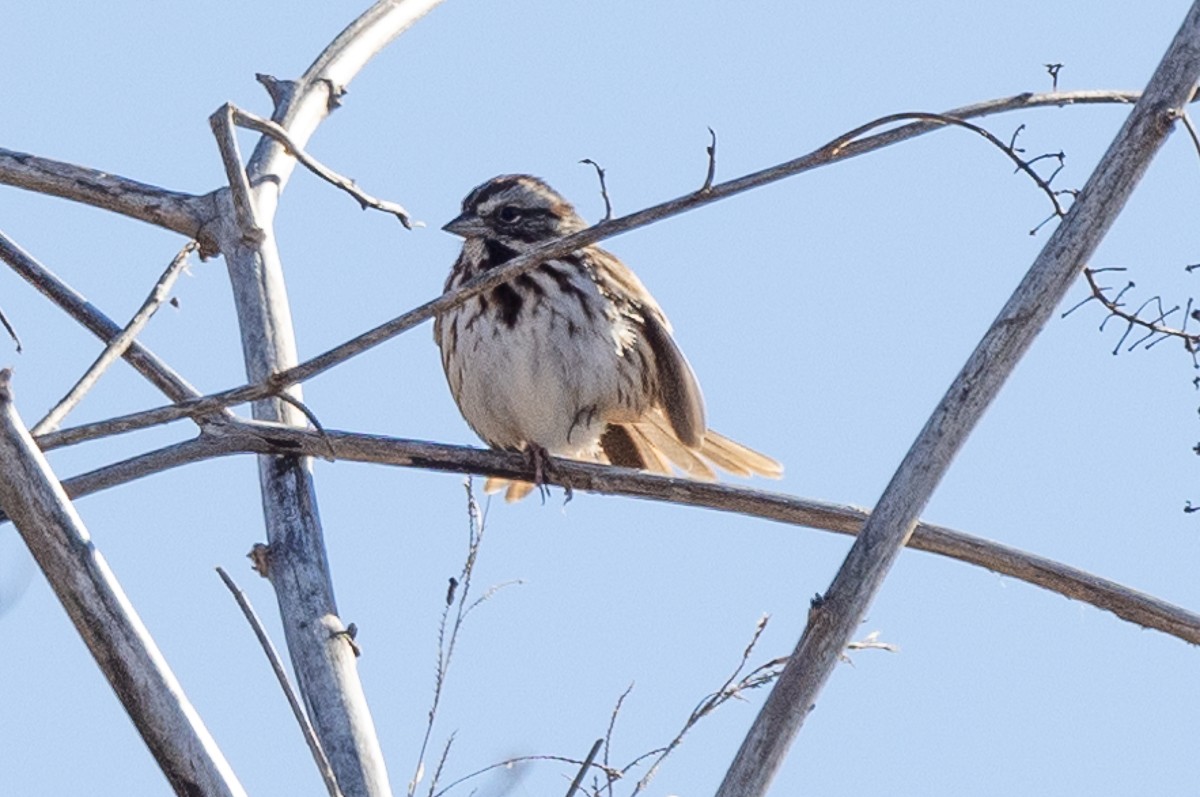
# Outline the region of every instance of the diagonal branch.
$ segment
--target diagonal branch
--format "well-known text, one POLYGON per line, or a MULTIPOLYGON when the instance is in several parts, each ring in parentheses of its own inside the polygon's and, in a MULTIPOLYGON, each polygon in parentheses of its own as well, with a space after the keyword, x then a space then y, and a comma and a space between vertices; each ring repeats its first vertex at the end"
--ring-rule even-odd
POLYGON ((209 252, 211 240, 204 228, 207 221, 217 215, 212 195, 192 195, 142 183, 107 172, 0 148, 0 183, 93 206, 177 232, 187 237, 201 242, 203 251, 209 252))
MULTIPOLYGON (((234 420, 207 428, 199 437, 110 465, 64 481, 64 487, 73 498, 89 494, 179 466, 216 457, 244 453, 324 456, 331 448, 340 460, 456 473, 494 475, 504 478, 530 480, 528 459, 517 454, 372 435, 327 430, 325 434, 259 422, 234 420)), ((907 546, 983 568, 1094 606, 1143 627, 1152 628, 1194 644, 1200 644, 1200 615, 1076 568, 1005 545, 932 524, 919 523, 907 546)), ((854 536, 870 516, 862 509, 718 483, 708 483, 556 458, 547 480, 573 489, 705 508, 854 536)))
POLYGON ((240 796, 246 794, 121 588, 40 451, 36 447, 13 406, 9 370, 0 371, 0 462, 0 499, 84 641, 177 795, 240 796))
POLYGON ((288 153, 315 175, 353 197, 363 209, 371 208, 393 215, 407 229, 411 230, 415 226, 424 226, 419 222, 414 222, 406 210, 397 203, 375 197, 363 191, 351 180, 338 174, 307 153, 301 145, 294 141, 285 129, 274 122, 228 104, 219 111, 223 113, 228 109, 230 123, 258 132, 281 143, 288 153))
POLYGON ((218 566, 215 570, 234 598, 256 637, 284 694, 317 766, 330 797, 343 797, 326 755, 304 710, 299 698, 289 680, 282 660, 247 597, 224 569, 218 566))
POLYGON ((118 335, 110 340, 100 355, 67 393, 31 430, 32 435, 37 436, 56 429, 71 411, 97 382, 110 365, 125 354, 159 307, 167 298, 172 287, 186 266, 190 255, 199 245, 190 241, 172 260, 134 316, 118 335))
MULTIPOLYGON (((105 343, 115 340, 122 333, 122 328, 4 234, 0 231, 0 258, 29 283, 105 343)), ((135 340, 128 347, 121 356, 171 400, 180 401, 198 398, 201 393, 149 350, 135 340)))
MULTIPOLYGON (((258 469, 270 566, 267 573, 276 594, 290 658, 309 714, 343 792, 363 797, 390 797, 391 789, 382 751, 358 673, 355 655, 338 612, 318 508, 311 459, 288 452, 286 456, 260 457, 258 469)), ((233 194, 224 204, 214 234, 228 269, 240 328, 247 381, 265 383, 273 373, 295 366, 298 358, 282 263, 274 232, 274 220, 280 196, 297 162, 277 139, 262 135, 244 171, 227 144, 225 160, 233 194), (250 213, 236 214, 234 201, 246 182, 250 188, 250 213), (246 238, 245 216, 250 215, 263 235, 246 238)), ((338 35, 296 82, 265 81, 277 105, 272 118, 301 149, 327 116, 346 86, 374 55, 436 5, 438 0, 380 0, 338 35)), ((264 395, 252 405, 255 418, 299 425, 304 417, 295 407, 264 395)), ((298 388, 290 388, 291 398, 302 401, 298 388)))
POLYGON ((807 626, 791 658, 743 742, 718 791, 718 797, 757 797, 767 791, 791 744, 903 546, 912 533, 919 516, 961 446, 1110 227, 1174 125, 1179 109, 1192 97, 1200 74, 1200 0, 1192 7, 1141 97, 1059 227, 1054 231, 1022 281, 978 345, 915 440, 824 596, 814 603, 807 626))
MULTIPOLYGON (((185 418, 207 414, 224 407, 277 395, 286 386, 305 381, 410 329, 536 267, 540 263, 583 247, 682 213, 705 204, 809 170, 870 152, 948 126, 943 116, 960 120, 1022 109, 1079 104, 1125 104, 1137 101, 1138 93, 1085 91, 1044 94, 1024 94, 975 104, 936 115, 938 120, 911 123, 862 139, 847 140, 845 135, 805 156, 611 220, 605 221, 521 255, 450 291, 321 354, 289 368, 280 369, 261 382, 236 387, 198 399, 69 430, 55 435, 47 444, 61 446, 185 418)), ((872 130, 879 120, 860 127, 856 131, 872 130)))

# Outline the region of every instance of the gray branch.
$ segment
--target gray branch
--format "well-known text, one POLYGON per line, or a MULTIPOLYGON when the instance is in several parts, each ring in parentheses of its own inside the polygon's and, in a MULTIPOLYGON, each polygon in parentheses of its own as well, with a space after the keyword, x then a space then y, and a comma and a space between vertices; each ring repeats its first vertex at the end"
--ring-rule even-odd
POLYGON ((206 222, 216 214, 212 195, 196 196, 142 183, 106 172, 0 148, 0 184, 5 184, 90 205, 177 232, 205 244, 210 240, 203 229, 206 222))
POLYGON ((1144 92, 1069 211, 948 390, 904 458, 827 592, 814 603, 805 632, 740 748, 717 793, 719 797, 758 797, 766 792, 802 724, 902 548, 912 534, 920 514, 963 443, 1108 230, 1172 128, 1183 106, 1191 99, 1200 71, 1200 4, 1193 5, 1144 92))
POLYGON ((41 452, 37 448, 13 406, 9 382, 10 371, 0 371, 0 462, 0 503, 12 519, 66 611, 176 793, 189 796, 202 795, 241 797, 245 792, 185 694, 100 553, 41 452))
MULTIPOLYGON (((7 263, 13 270, 97 337, 107 344, 117 340, 123 328, 0 231, 0 259, 7 263)), ((148 349, 134 339, 121 355, 130 365, 170 399, 176 401, 198 398, 201 393, 148 349)))
MULTIPOLYGON (((356 660, 337 609, 318 510, 310 457, 289 455, 259 457, 259 471, 268 544, 267 574, 276 592, 288 648, 300 690, 341 789, 348 795, 390 796, 391 791, 380 745, 357 671, 356 660)), ((261 238, 246 238, 251 231, 239 226, 229 191, 221 191, 221 215, 213 227, 218 246, 226 260, 238 315, 248 382, 261 383, 298 362, 295 339, 273 222, 280 195, 296 165, 295 157, 275 138, 262 136, 245 171, 246 183, 234 173, 234 191, 249 185, 253 221, 261 228, 261 238)), ((439 0, 386 0, 377 3, 343 31, 295 83, 270 82, 277 106, 272 118, 301 149, 322 120, 330 113, 343 89, 374 55, 436 5, 439 0)), ((303 416, 295 407, 273 398, 261 398, 252 405, 255 418, 292 425, 303 424, 303 416)), ((240 164, 230 163, 226 152, 227 170, 240 172, 240 164)), ((288 393, 300 401, 298 387, 288 393)))
POLYGON ((68 393, 30 430, 36 436, 57 429, 64 419, 92 388, 112 363, 121 358, 135 341, 137 336, 168 297, 171 289, 186 266, 190 255, 198 246, 194 241, 188 243, 172 260, 136 313, 118 335, 109 341, 100 355, 77 381, 68 393))
MULTIPOLYGON (((528 480, 532 477, 527 459, 518 454, 387 437, 328 430, 324 434, 269 423, 234 420, 207 428, 198 438, 134 457, 64 481, 64 487, 72 498, 90 494, 176 467, 216 457, 245 453, 326 456, 331 450, 338 460, 469 474, 480 474, 528 480)), ((1200 615, 1087 572, 1044 557, 933 524, 919 523, 907 546, 993 571, 1089 604, 1142 627, 1154 629, 1193 644, 1200 644, 1200 615)), ((857 534, 870 515, 863 509, 717 483, 708 483, 556 458, 547 481, 580 490, 700 507, 853 536, 857 534)))

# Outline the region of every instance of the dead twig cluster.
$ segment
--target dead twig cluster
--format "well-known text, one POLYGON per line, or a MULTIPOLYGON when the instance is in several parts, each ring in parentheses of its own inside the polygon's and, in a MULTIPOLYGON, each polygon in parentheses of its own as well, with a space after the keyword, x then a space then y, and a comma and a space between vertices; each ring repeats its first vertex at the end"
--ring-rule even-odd
POLYGON ((1200 321, 1200 310, 1194 309, 1193 299, 1189 298, 1183 307, 1177 304, 1167 308, 1161 296, 1155 295, 1134 306, 1129 304, 1127 296, 1137 285, 1131 280, 1118 290, 1111 286, 1099 285, 1097 274, 1128 271, 1125 267, 1083 268, 1090 293, 1086 298, 1062 313, 1064 318, 1089 303, 1097 301, 1108 313, 1100 325, 1101 332, 1111 322, 1123 323, 1124 327, 1112 351, 1115 356, 1123 350, 1130 352, 1139 347, 1149 349, 1168 339, 1179 339, 1192 358, 1194 367, 1200 368, 1200 331, 1192 332, 1187 329, 1190 321, 1200 321), (1167 322, 1174 318, 1182 319, 1178 326, 1171 326, 1167 322))
MULTIPOLYGON (((426 726, 415 769, 407 788, 408 797, 413 797, 425 774, 425 757, 437 718, 453 658, 464 623, 473 611, 505 587, 522 584, 520 580, 504 582, 491 587, 471 601, 471 589, 476 565, 486 526, 486 515, 476 498, 470 478, 463 483, 466 493, 468 521, 468 545, 466 558, 457 577, 451 577, 438 627, 437 656, 433 697, 427 716, 426 726)), ((447 739, 428 787, 430 797, 435 795, 454 738, 452 733, 447 739)))

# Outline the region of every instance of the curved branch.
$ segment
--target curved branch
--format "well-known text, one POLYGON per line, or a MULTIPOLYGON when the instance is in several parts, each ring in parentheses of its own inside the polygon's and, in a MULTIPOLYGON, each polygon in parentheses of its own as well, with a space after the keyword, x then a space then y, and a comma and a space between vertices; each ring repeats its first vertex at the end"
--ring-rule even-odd
MULTIPOLYGON (((261 422, 233 420, 210 426, 197 438, 107 466, 65 481, 64 487, 72 498, 89 494, 175 467, 220 456, 249 453, 282 455, 325 456, 332 450, 338 460, 528 480, 532 478, 527 458, 517 454, 388 437, 336 431, 317 432, 261 422)), ((919 522, 907 546, 996 572, 1108 611, 1129 622, 1166 633, 1193 644, 1200 644, 1200 615, 1087 572, 1038 555, 941 526, 919 522)), ((705 508, 854 536, 871 515, 864 509, 729 485, 661 476, 620 468, 554 458, 554 468, 545 474, 549 482, 581 490, 705 508)))
MULTIPOLYGON (((276 110, 272 117, 298 147, 303 147, 319 125, 338 104, 347 86, 375 55, 439 4, 443 0, 381 0, 346 27, 312 63, 303 76, 293 83, 271 81, 268 85, 276 102, 276 110)), ((265 134, 260 140, 247 166, 247 173, 255 184, 274 186, 274 190, 259 199, 268 201, 268 207, 260 207, 269 217, 296 164, 286 145, 265 134), (264 175, 270 175, 271 181, 259 182, 264 175)))

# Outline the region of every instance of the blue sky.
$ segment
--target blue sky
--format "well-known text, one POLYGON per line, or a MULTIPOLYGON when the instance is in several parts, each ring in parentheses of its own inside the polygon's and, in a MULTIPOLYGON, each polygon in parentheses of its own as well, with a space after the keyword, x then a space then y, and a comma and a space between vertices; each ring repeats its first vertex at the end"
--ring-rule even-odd
MULTIPOLYGON (((413 233, 300 172, 285 193, 277 225, 302 356, 313 355, 438 294, 459 242, 438 230, 471 187, 497 173, 523 171, 543 176, 593 221, 604 211, 586 156, 603 164, 618 215, 690 191, 703 180, 708 126, 719 134, 719 180, 797 156, 866 121, 895 111, 934 111, 1051 86, 1042 64, 1062 61, 1061 88, 1140 89, 1187 11, 1187 4, 1004 3, 692 4, 612 3, 446 2, 370 64, 311 143, 311 153, 429 224, 413 233)), ((997 152, 966 132, 947 131, 771 186, 606 242, 659 298, 704 388, 711 426, 785 462, 784 481, 758 485, 810 498, 870 507, 953 376, 1047 238, 1027 233, 1050 212, 1045 198, 997 152)), ((617 726, 615 759, 626 760, 669 740, 697 702, 723 682, 764 611, 772 616, 754 661, 789 653, 803 627, 810 597, 826 588, 850 543, 825 533, 617 497, 491 505, 476 588, 521 578, 474 613, 462 639, 432 746, 458 731, 447 769, 450 779, 515 754, 582 756, 606 727, 615 699, 634 681, 617 726)), ((900 650, 858 652, 832 676, 775 786, 777 794, 884 786, 896 794, 1182 794, 1193 780, 1199 701, 1190 646, 1011 579, 920 553, 903 553, 863 626, 900 650)), ((1091 305, 1050 323, 952 467, 924 518, 1070 563, 1189 608, 1199 607, 1200 521, 1181 510, 1197 491, 1197 395, 1190 358, 1175 343, 1113 357, 1118 334, 1091 305)), ((206 117, 226 99, 266 116, 270 109, 253 73, 296 76, 361 8, 360 4, 100 4, 21 4, 6 11, 0 146, 79 163, 180 191, 207 192, 224 179, 206 117)), ((213 569, 221 564, 241 582, 281 643, 270 587, 248 571, 243 554, 263 537, 255 464, 247 457, 196 465, 78 501, 88 527, 250 794, 316 792, 321 786, 266 665, 213 569)), ((315 472, 340 609, 360 627, 361 672, 398 793, 411 776, 432 690, 436 626, 448 576, 457 574, 468 538, 460 477, 322 461, 315 472)), ((11 794, 161 794, 167 786, 14 532, 0 529, 0 625, 10 643, 0 661, 0 789, 11 794)), ((129 317, 182 241, 160 230, 53 199, 0 187, 0 227, 116 319, 129 317)), ((305 399, 327 427, 477 445, 447 392, 427 325, 307 383, 305 399)), ((1184 134, 1172 137, 1093 261, 1128 268, 1139 301, 1160 292, 1170 305, 1196 292, 1198 157, 1184 134)), ((220 260, 194 265, 142 339, 205 392, 244 382, 228 282, 220 260)), ((32 425, 99 352, 94 340, 6 270, 0 270, 0 304, 23 336, 24 354, 7 353, 21 414, 32 425)), ((985 122, 1003 140, 1021 123, 1028 152, 1066 151, 1061 187, 1080 187, 1126 113, 1116 107, 1044 109, 985 122)), ((701 795, 714 790, 762 700, 758 693, 707 718, 666 763, 648 794, 701 795)), ((71 418, 77 423, 157 405, 162 399, 126 366, 117 366, 71 418)), ((54 453, 51 463, 63 477, 191 434, 185 424, 54 453)), ((565 793, 564 769, 539 763, 512 780, 481 778, 480 795, 565 793)))

